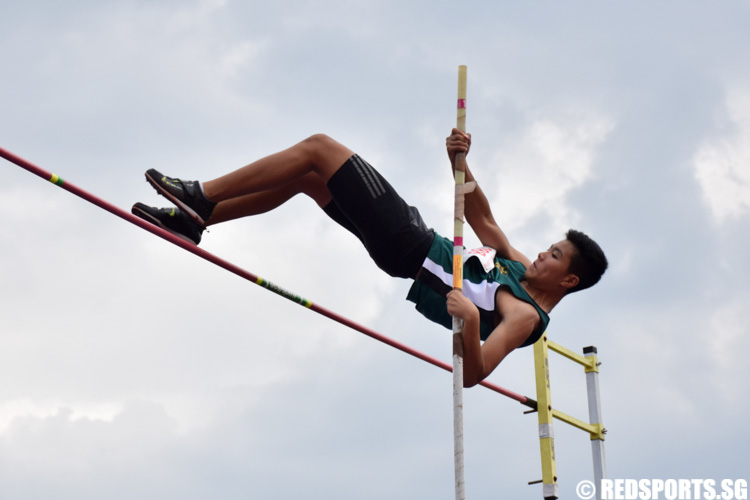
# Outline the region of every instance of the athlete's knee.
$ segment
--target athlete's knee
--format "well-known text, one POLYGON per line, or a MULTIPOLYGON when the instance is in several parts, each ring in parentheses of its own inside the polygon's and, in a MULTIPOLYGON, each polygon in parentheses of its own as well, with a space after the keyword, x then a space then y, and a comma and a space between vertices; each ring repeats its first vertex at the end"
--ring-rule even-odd
POLYGON ((343 146, 326 134, 319 133, 310 136, 302 142, 306 147, 318 153, 323 152, 329 149, 334 148, 339 148, 343 146))
POLYGON ((325 134, 314 134, 306 139, 301 143, 307 157, 314 169, 326 182, 335 172, 353 153, 350 149, 325 134))

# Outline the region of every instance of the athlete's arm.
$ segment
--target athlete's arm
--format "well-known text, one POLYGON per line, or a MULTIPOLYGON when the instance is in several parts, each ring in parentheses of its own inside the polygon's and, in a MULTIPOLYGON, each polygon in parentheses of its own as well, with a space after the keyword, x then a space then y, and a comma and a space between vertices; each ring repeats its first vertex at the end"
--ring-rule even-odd
POLYGON ((502 315, 502 320, 482 345, 479 326, 479 312, 476 306, 458 290, 453 290, 448 294, 447 307, 450 314, 464 321, 463 337, 464 353, 464 387, 472 387, 486 378, 510 352, 519 347, 531 334, 538 325, 539 316, 531 305, 519 300, 506 290, 500 290, 497 295, 498 309, 502 315))
MULTIPOLYGON (((473 191, 464 195, 464 213, 467 221, 484 246, 488 246, 496 250, 500 257, 520 262, 527 268, 532 261, 525 256, 511 245, 507 237, 497 223, 492 212, 487 198, 478 183, 473 191)), ((446 140, 446 145, 453 171, 455 171, 456 154, 461 152, 468 154, 471 143, 471 135, 454 128, 451 135, 446 140)), ((466 168, 465 181, 469 182, 476 181, 467 164, 466 168)))

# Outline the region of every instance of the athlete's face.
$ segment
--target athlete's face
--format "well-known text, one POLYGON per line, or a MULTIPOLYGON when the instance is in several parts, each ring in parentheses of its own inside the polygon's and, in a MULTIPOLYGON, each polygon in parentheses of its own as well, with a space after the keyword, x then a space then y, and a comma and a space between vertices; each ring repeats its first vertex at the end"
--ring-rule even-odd
POLYGON ((539 253, 538 257, 526 271, 525 276, 528 281, 547 287, 554 287, 558 286, 571 287, 578 283, 578 277, 568 272, 572 256, 577 251, 573 244, 567 240, 563 240, 550 246, 548 250, 539 253))

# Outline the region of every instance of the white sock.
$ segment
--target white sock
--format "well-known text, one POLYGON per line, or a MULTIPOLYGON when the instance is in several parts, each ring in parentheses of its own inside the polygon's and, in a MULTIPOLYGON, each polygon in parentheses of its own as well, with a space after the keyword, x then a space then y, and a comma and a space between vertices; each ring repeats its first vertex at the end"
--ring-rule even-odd
POLYGON ((213 203, 212 200, 208 199, 206 195, 205 194, 202 183, 201 181, 197 181, 197 183, 202 195, 203 195, 205 199, 213 203))

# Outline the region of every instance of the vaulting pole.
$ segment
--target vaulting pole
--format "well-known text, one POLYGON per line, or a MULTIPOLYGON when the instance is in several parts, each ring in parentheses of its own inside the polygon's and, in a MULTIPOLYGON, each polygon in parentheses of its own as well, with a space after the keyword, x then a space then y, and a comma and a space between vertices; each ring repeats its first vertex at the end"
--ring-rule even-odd
MULTIPOLYGON (((465 500, 463 421, 463 321, 454 316, 453 321, 453 400, 454 436, 455 499, 460 500, 465 500)), ((466 161, 464 153, 457 153, 455 161, 454 228, 453 276, 453 290, 462 290, 463 272, 463 213, 466 161)), ((458 68, 457 128, 465 133, 466 127, 467 67, 463 65, 458 68)))

